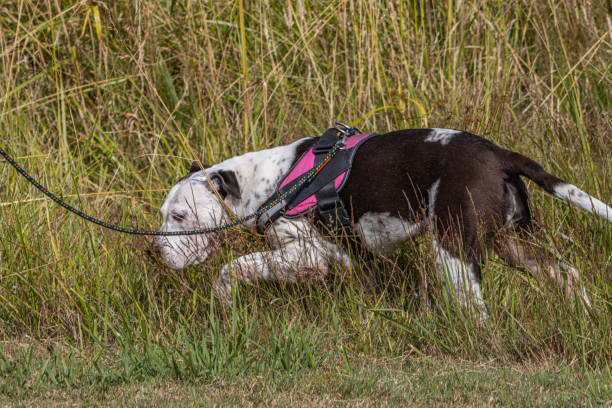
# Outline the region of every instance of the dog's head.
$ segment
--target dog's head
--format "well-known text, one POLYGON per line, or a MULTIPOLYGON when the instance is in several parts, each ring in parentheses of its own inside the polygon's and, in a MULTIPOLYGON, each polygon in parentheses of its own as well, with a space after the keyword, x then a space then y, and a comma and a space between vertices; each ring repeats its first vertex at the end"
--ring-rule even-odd
MULTIPOLYGON (((241 197, 239 184, 235 172, 231 170, 222 168, 203 166, 198 162, 194 162, 188 175, 177 182, 169 192, 161 208, 163 223, 159 231, 183 231, 217 226, 229 221, 224 205, 233 200, 239 200, 241 197)), ((204 262, 206 258, 221 247, 220 234, 215 233, 201 235, 156 237, 153 243, 154 251, 161 256, 162 260, 173 269, 183 269, 189 266, 204 262)))

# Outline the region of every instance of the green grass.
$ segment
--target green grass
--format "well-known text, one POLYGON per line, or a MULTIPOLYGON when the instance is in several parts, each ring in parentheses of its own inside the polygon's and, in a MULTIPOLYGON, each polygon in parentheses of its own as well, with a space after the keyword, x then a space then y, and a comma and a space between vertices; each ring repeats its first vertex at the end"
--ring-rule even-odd
MULTIPOLYGON (((435 358, 426 360, 415 356, 394 358, 378 358, 359 356, 351 361, 351 369, 347 370, 331 362, 308 370, 277 371, 264 374, 249 370, 238 376, 212 376, 180 378, 162 371, 124 385, 113 376, 118 370, 105 367, 106 378, 94 370, 75 369, 81 377, 77 384, 43 383, 28 392, 4 393, 0 398, 0 404, 12 404, 16 406, 63 406, 76 401, 84 405, 124 406, 211 406, 215 404, 226 406, 352 406, 356 404, 375 407, 384 406, 513 406, 522 407, 545 406, 593 406, 605 404, 612 395, 610 372, 593 372, 587 376, 571 368, 543 361, 534 366, 528 365, 501 366, 491 362, 477 363, 435 358)), ((45 369, 52 372, 55 368, 52 362, 45 369)), ((41 369, 37 366, 34 374, 39 374, 41 369)))
MULTIPOLYGON (((160 225, 158 209, 168 188, 185 173, 193 158, 214 163, 249 150, 262 149, 320 133, 334 120, 356 123, 362 130, 382 132, 408 127, 452 127, 472 131, 537 160, 556 175, 610 203, 612 195, 612 96, 610 16, 600 2, 509 1, 439 2, 298 2, 286 5, 273 2, 200 3, 191 1, 99 2, 7 0, 0 7, 0 144, 48 187, 88 213, 121 225, 155 229, 160 225)), ((541 244, 579 269, 594 307, 589 311, 564 300, 557 288, 537 282, 493 257, 484 269, 484 294, 490 317, 483 323, 442 295, 427 237, 408 243, 401 251, 349 271, 337 269, 323 283, 290 285, 279 284, 241 285, 233 311, 216 309, 210 289, 222 265, 232 257, 265 247, 263 240, 250 232, 230 231, 224 251, 204 265, 174 273, 146 256, 146 241, 87 225, 44 198, 5 164, 0 166, 0 391, 3 401, 26 405, 71 400, 95 403, 108 388, 114 396, 108 403, 153 404, 201 402, 297 404, 308 400, 323 405, 362 400, 368 405, 405 401, 420 405, 586 405, 611 402, 610 365, 612 358, 612 230, 610 224, 529 186, 533 211, 542 229, 541 244), (141 402, 136 395, 160 388, 176 392, 181 400, 155 392, 141 402), (431 283, 432 308, 424 307, 423 277, 431 283), (200 387, 210 394, 195 394, 200 387)))

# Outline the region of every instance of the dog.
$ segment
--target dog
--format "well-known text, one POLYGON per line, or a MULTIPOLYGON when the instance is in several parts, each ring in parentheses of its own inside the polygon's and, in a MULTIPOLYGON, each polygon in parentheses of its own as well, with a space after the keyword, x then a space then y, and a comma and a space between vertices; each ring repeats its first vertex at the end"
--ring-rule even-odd
MULTIPOLYGON (((436 268, 445 286, 463 306, 472 305, 485 309, 480 287, 482 266, 490 248, 512 266, 526 270, 540 281, 552 280, 571 297, 578 289, 588 305, 588 298, 584 290, 577 287, 579 275, 577 270, 564 262, 551 260, 534 242, 535 225, 529 208, 527 190, 520 176, 526 177, 551 194, 612 222, 612 208, 574 186, 548 173, 537 163, 521 154, 504 149, 485 139, 467 132, 450 129, 409 129, 372 136, 356 151, 350 174, 339 195, 351 215, 353 230, 361 247, 374 254, 389 254, 408 239, 428 231, 433 242, 436 268)), ((239 218, 254 212, 276 192, 279 184, 299 158, 317 142, 319 138, 304 138, 287 145, 237 156, 210 167, 203 168, 195 163, 190 172, 173 186, 160 209, 164 221, 159 231, 180 231, 221 225, 231 221, 230 213, 239 218)), ((214 286, 215 293, 222 299, 230 299, 231 289, 238 281, 279 280, 294 282, 299 280, 320 279, 329 273, 331 262, 348 267, 352 262, 345 245, 330 235, 311 217, 291 218, 280 216, 264 232, 272 250, 247 254, 224 265, 214 286)), ((203 262, 224 245, 222 232, 195 236, 157 237, 153 248, 170 268, 179 270, 203 262)), ((246 229, 257 227, 253 218, 241 226, 246 229)))

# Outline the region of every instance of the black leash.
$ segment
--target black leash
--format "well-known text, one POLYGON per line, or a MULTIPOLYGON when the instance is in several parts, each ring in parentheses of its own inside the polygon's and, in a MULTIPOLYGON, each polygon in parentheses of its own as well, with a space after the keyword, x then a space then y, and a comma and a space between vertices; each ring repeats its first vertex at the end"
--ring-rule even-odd
MULTIPOLYGON (((299 182, 289 190, 278 195, 272 202, 264 204, 255 212, 246 216, 239 218, 232 222, 219 226, 186 231, 165 231, 167 232, 148 230, 143 230, 121 227, 101 220, 86 214, 63 201, 32 177, 10 156, 0 147, 0 155, 10 163, 17 171, 20 174, 50 199, 67 210, 88 221, 108 229, 126 234, 137 235, 160 236, 178 236, 195 235, 223 231, 258 217, 278 205, 282 205, 286 198, 295 192, 298 188, 312 181, 317 173, 343 148, 345 136, 336 142, 327 153, 326 159, 314 168, 300 177, 299 182)), ((347 126, 339 122, 334 122, 334 126, 340 134, 346 136, 348 130, 354 129, 347 126)))

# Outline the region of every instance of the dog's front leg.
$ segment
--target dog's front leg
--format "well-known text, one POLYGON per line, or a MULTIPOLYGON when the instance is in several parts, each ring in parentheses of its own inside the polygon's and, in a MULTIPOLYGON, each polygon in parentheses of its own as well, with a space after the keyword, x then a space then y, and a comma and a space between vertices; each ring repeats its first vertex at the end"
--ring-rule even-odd
POLYGON ((219 299, 227 303, 231 302, 231 289, 240 281, 254 282, 260 280, 275 280, 295 282, 299 279, 314 280, 321 280, 329 272, 329 264, 322 252, 314 246, 305 246, 294 243, 273 251, 253 253, 237 258, 223 267, 214 288, 215 292, 219 299))

